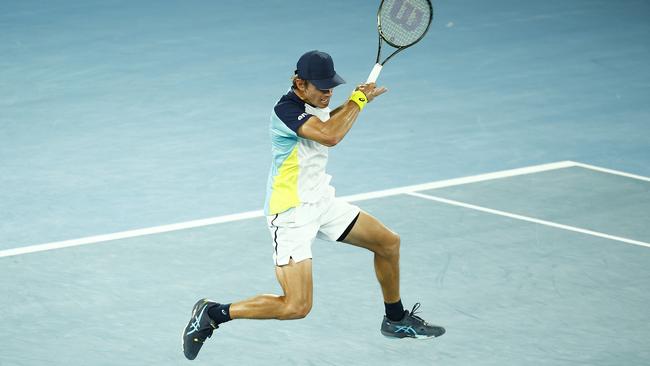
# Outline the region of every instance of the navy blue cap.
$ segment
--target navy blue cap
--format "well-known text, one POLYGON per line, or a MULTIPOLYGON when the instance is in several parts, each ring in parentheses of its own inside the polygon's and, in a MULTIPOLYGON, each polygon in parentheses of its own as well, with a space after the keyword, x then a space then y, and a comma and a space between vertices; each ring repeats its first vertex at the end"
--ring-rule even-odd
POLYGON ((324 52, 314 50, 306 53, 301 56, 297 63, 297 68, 296 73, 300 79, 307 80, 315 85, 317 89, 325 90, 333 88, 346 82, 335 71, 333 61, 330 55, 324 52))

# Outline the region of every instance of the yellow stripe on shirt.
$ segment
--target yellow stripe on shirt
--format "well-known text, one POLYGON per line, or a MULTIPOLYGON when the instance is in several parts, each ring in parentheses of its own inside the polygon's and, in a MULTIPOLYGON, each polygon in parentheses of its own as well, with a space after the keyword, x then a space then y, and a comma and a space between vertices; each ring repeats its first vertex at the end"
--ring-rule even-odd
POLYGON ((300 201, 298 194, 298 177, 299 173, 298 152, 298 143, 279 168, 278 172, 273 181, 272 190, 269 206, 269 214, 274 214, 283 212, 298 205, 300 201))

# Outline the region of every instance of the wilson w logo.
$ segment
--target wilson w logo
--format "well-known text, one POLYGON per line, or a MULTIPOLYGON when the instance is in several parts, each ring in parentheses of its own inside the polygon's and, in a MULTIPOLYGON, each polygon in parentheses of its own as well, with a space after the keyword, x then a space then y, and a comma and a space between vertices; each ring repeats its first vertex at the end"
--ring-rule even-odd
POLYGON ((407 1, 403 0, 396 0, 391 10, 390 15, 390 19, 394 22, 398 24, 403 28, 408 31, 412 31, 416 29, 420 24, 423 16, 423 12, 419 9, 415 9, 413 5, 407 1), (411 21, 410 20, 414 11, 416 12, 411 21))

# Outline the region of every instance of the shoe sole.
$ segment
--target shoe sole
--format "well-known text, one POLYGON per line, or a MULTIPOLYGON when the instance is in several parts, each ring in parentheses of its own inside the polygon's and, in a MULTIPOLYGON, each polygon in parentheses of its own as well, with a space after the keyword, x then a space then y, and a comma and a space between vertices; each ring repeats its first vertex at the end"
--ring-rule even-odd
POLYGON ((421 335, 415 336, 411 336, 399 337, 386 335, 382 334, 385 338, 395 340, 399 340, 408 338, 411 339, 416 339, 421 340, 438 338, 435 336, 425 336, 421 335))
POLYGON ((381 334, 386 338, 393 339, 402 339, 407 338, 423 340, 424 339, 428 339, 437 338, 443 335, 444 333, 438 336, 434 336, 434 335, 430 336, 422 335, 412 335, 403 333, 399 334, 402 336, 397 336, 393 333, 386 333, 382 331, 381 330, 381 334))

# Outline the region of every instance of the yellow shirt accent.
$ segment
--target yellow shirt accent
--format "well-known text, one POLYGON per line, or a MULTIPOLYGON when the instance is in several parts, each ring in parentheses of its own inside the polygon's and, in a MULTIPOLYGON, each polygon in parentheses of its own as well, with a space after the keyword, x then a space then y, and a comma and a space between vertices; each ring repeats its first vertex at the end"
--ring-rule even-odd
POLYGON ((299 173, 298 152, 298 145, 296 145, 292 151, 282 164, 278 170, 278 174, 275 176, 272 187, 272 192, 269 205, 269 214, 273 214, 280 213, 297 206, 300 202, 298 194, 298 177, 299 173))

